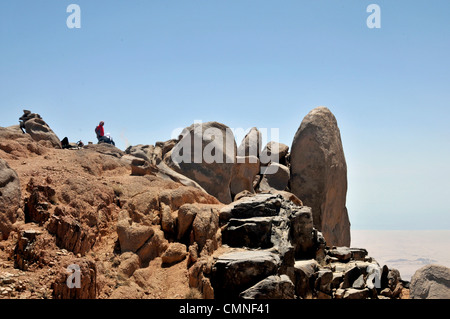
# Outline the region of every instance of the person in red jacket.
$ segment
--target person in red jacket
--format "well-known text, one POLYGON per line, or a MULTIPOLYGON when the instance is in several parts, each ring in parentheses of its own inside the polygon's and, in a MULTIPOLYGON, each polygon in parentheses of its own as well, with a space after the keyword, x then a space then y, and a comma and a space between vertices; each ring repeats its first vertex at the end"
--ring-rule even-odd
POLYGON ((104 137, 104 130, 103 125, 104 127, 104 123, 102 120, 96 128, 95 129, 95 133, 96 131, 97 138, 100 143, 101 139, 102 141, 104 137))
POLYGON ((108 136, 105 136, 104 129, 104 123, 105 122, 101 121, 95 130, 99 144, 102 143, 106 143, 110 144, 115 145, 114 141, 113 140, 109 135, 108 133, 108 136))

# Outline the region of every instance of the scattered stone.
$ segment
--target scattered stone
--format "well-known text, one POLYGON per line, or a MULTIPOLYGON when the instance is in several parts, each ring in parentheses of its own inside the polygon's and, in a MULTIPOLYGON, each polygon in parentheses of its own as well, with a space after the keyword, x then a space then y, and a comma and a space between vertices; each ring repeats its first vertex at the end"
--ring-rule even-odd
POLYGON ((188 254, 187 250, 186 245, 179 243, 171 243, 168 248, 162 255, 162 262, 165 264, 170 265, 176 263, 185 259, 188 254))

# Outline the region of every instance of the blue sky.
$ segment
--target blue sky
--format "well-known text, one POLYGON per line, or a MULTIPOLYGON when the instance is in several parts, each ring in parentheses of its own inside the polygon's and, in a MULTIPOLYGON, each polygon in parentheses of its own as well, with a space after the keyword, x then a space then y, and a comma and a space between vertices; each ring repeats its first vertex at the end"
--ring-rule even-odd
POLYGON ((450 49, 450 2, 446 0, 414 1, 310 0, 306 1, 238 0, 151 0, 109 1, 59 0, 33 1, 2 1, 0 8, 0 126, 15 125, 25 108, 40 114, 61 139, 66 136, 72 141, 95 141, 94 127, 102 120, 120 148, 170 139, 173 129, 188 126, 197 120, 221 122, 233 128, 279 128, 281 142, 289 145, 304 116, 316 106, 325 105, 335 114, 340 128, 348 167, 349 190, 347 202, 352 227, 356 229, 450 229, 450 64, 448 60, 450 49), (67 5, 77 3, 81 9, 81 29, 70 29, 66 27, 67 5), (373 2, 381 7, 381 29, 368 29, 366 7, 373 2))

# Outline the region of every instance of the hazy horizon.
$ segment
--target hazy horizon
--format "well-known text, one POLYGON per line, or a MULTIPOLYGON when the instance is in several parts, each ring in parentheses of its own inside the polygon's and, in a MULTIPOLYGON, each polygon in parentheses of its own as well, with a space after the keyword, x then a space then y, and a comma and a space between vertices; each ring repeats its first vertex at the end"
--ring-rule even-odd
POLYGON ((368 252, 368 256, 375 258, 381 266, 386 265, 390 268, 394 268, 399 270, 403 280, 410 281, 415 272, 422 267, 428 264, 439 264, 450 268, 450 230, 417 230, 413 231, 409 230, 351 230, 352 240, 351 247, 360 248, 365 248, 368 252))

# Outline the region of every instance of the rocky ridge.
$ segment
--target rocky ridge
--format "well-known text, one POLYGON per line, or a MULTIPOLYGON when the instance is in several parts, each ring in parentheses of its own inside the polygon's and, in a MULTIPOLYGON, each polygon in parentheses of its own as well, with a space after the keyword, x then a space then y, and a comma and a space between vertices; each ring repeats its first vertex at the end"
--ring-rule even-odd
MULTIPOLYGON (((343 204, 328 193, 324 200, 330 203, 319 224, 315 223, 314 208, 305 203, 302 195, 291 193, 292 176, 298 176, 288 146, 272 141, 262 148, 257 128, 253 128, 238 147, 231 144, 232 156, 225 152, 227 167, 203 162, 192 165, 181 165, 173 162, 172 154, 183 138, 147 145, 130 146, 124 152, 109 144, 88 145, 74 149, 61 149, 48 126, 40 115, 25 111, 21 120, 25 124, 0 129, 0 186, 2 206, 0 224, 3 241, 0 241, 0 298, 241 298, 317 298, 321 299, 408 298, 409 283, 402 281, 398 271, 380 265, 363 249, 330 244, 327 237, 326 217, 331 219, 333 202, 343 204), (28 130, 20 131, 35 117, 48 135, 33 136, 28 130), (67 279, 74 264, 79 268, 80 288, 68 288, 67 279), (254 139, 262 153, 275 153, 278 161, 267 161, 271 157, 249 154, 246 150, 254 139), (271 164, 278 167, 275 174, 266 174, 271 164)), ((211 137, 200 147, 230 150, 220 139, 211 137)), ((211 121, 205 126, 224 133, 227 126, 211 121)), ((195 126, 185 129, 185 136, 195 138, 195 126)), ((348 239, 332 237, 331 242, 348 239)), ((332 219, 332 224, 342 219, 332 219)), ((348 226, 344 217, 344 228, 348 226)))

